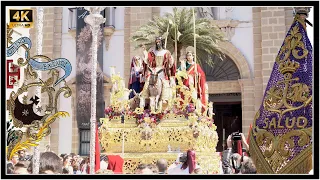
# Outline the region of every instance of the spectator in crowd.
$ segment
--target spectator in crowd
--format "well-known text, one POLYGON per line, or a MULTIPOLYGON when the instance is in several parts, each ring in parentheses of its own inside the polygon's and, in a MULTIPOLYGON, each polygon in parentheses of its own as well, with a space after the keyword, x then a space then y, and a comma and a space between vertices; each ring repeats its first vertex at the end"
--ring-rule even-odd
MULTIPOLYGON (((40 156, 39 163, 40 161, 39 170, 39 174, 61 174, 63 165, 59 157, 55 153, 51 152, 44 152, 40 154, 40 156)), ((29 167, 29 172, 32 172, 33 163, 31 159, 31 161, 29 167)))
POLYGON ((158 174, 159 172, 159 171, 156 165, 152 164, 148 164, 147 167, 152 170, 153 174, 158 174))
POLYGON ((177 158, 176 162, 169 167, 168 170, 168 174, 192 174, 195 168, 200 168, 196 163, 195 158, 196 160, 195 151, 191 150, 189 150, 188 149, 187 154, 180 153, 177 158))
POLYGON ((18 163, 19 159, 19 156, 16 154, 15 153, 12 157, 11 161, 9 161, 10 164, 11 162, 13 166, 18 163))
POLYGON ((73 167, 73 174, 81 174, 81 172, 79 168, 79 165, 75 164, 73 167))
POLYGON ((251 158, 247 156, 245 156, 244 155, 242 164, 241 169, 241 174, 256 174, 257 172, 256 167, 253 162, 251 158))
POLYGON ((65 155, 63 159, 63 168, 68 170, 69 174, 73 174, 73 170, 71 164, 71 160, 72 160, 71 156, 67 155, 65 155))
POLYGON ((63 162, 63 158, 67 155, 65 154, 60 154, 60 156, 59 156, 61 160, 61 162, 63 162))
POLYGON ((102 155, 100 159, 100 169, 102 170, 106 170, 108 167, 108 157, 106 155, 102 155))
MULTIPOLYGON (((227 139, 227 145, 228 149, 223 152, 222 163, 223 173, 226 174, 240 174, 238 173, 247 174, 255 174, 256 172, 256 167, 250 157, 244 156, 244 151, 241 155, 237 153, 233 153, 232 146, 232 137, 230 134, 227 139)), ((246 148, 249 148, 249 145, 248 145, 244 136, 242 133, 240 133, 242 142, 246 148)))
POLYGON ((80 170, 82 174, 89 174, 89 160, 91 160, 87 157, 85 158, 84 158, 80 165, 80 170))
POLYGON ((158 163, 156 164, 158 168, 159 172, 159 174, 167 174, 168 164, 166 159, 160 159, 156 162, 158 163))
POLYGON ((19 150, 18 152, 19 160, 24 160, 25 158, 25 150, 19 150))
POLYGON ((152 170, 148 168, 149 167, 145 164, 139 164, 137 168, 136 169, 135 174, 153 174, 152 170))
POLYGON ((62 174, 71 174, 67 168, 63 168, 62 170, 62 174))
POLYGON ((28 170, 29 164, 30 166, 30 161, 19 161, 14 167, 14 174, 29 174, 28 170))
POLYGON ((83 158, 79 156, 77 156, 77 163, 79 166, 80 169, 80 165, 83 160, 83 158))
MULTIPOLYGON (((230 134, 227 139, 227 150, 225 150, 223 151, 222 160, 223 173, 226 174, 231 174, 236 172, 237 171, 233 168, 231 161, 231 156, 233 160, 238 159, 241 159, 239 158, 238 158, 238 154, 235 154, 233 157, 232 144, 232 137, 230 134)), ((236 164, 234 163, 238 161, 232 161, 234 166, 236 164)))
POLYGON ((71 158, 73 159, 77 156, 76 155, 75 153, 70 153, 71 158))
POLYGON ((14 174, 14 167, 12 163, 7 163, 7 174, 14 174))

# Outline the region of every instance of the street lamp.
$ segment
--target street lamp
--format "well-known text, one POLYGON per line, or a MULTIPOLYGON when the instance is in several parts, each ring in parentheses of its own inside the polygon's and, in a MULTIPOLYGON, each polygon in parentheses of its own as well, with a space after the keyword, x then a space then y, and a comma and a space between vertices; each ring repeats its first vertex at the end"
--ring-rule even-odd
POLYGON ((84 21, 88 24, 90 25, 92 33, 92 61, 91 82, 91 110, 90 129, 91 133, 90 144, 90 174, 95 174, 95 145, 96 123, 96 103, 97 81, 97 62, 98 40, 98 33, 100 29, 100 25, 105 22, 106 19, 100 14, 101 11, 105 9, 105 7, 85 7, 86 10, 90 12, 90 14, 89 15, 85 17, 84 21))

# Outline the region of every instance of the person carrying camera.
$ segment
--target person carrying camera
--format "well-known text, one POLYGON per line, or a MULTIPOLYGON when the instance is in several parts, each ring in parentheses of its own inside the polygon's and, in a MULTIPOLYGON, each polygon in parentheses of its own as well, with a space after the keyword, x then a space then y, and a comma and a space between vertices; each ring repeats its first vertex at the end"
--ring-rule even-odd
POLYGON ((254 173, 255 171, 255 167, 252 162, 251 158, 245 156, 245 153, 249 151, 249 146, 243 133, 241 133, 235 132, 228 136, 227 143, 227 150, 223 151, 222 159, 222 163, 223 173, 226 174, 235 174, 251 172, 254 173), (253 165, 247 166, 248 163, 253 165), (243 144, 245 148, 242 148, 242 144, 243 144), (245 162, 246 166, 242 166, 245 162), (250 170, 247 169, 250 168, 250 170))

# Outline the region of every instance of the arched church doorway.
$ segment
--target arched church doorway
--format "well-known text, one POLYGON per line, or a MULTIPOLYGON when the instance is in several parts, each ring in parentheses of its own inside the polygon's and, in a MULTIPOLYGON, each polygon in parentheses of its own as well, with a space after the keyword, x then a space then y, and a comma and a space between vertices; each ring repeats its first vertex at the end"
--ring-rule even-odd
POLYGON ((206 74, 206 78, 209 83, 215 82, 215 85, 210 88, 220 89, 220 93, 211 93, 209 96, 209 101, 212 101, 214 104, 214 114, 215 112, 214 121, 217 128, 217 132, 219 137, 219 141, 217 145, 217 152, 222 152, 226 147, 225 142, 229 134, 237 131, 242 132, 242 117, 241 94, 241 90, 242 89, 238 88, 232 91, 231 87, 235 84, 239 86, 238 79, 241 79, 240 72, 237 66, 233 60, 226 54, 223 60, 218 57, 212 54, 213 67, 206 63, 203 63, 203 69, 206 74))

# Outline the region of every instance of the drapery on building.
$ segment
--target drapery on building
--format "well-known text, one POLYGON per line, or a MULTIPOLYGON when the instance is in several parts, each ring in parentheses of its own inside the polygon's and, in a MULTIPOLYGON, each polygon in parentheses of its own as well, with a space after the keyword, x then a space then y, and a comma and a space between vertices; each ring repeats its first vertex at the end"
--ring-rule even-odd
MULTIPOLYGON (((215 123, 218 127, 219 141, 217 151, 222 151, 223 144, 222 139, 231 133, 230 124, 238 115, 239 125, 239 130, 247 134, 250 125, 253 121, 253 118, 261 103, 264 91, 268 82, 274 61, 285 35, 293 20, 293 7, 216 7, 208 8, 198 8, 198 17, 206 17, 212 19, 226 35, 228 41, 221 44, 222 51, 227 56, 222 62, 212 55, 215 64, 213 68, 204 67, 209 89, 209 99, 214 102, 215 123)), ((72 74, 66 79, 72 91, 72 98, 62 99, 59 103, 59 109, 70 113, 70 117, 53 122, 51 135, 45 138, 39 149, 44 151, 46 145, 50 144, 51 150, 58 153, 75 153, 83 155, 89 155, 89 129, 79 129, 77 123, 76 98, 76 25, 77 16, 75 7, 44 7, 43 54, 53 59, 60 57, 66 58, 72 63, 73 69, 72 74)), ((126 79, 126 85, 129 79, 130 61, 139 52, 134 50, 134 44, 129 41, 130 36, 140 26, 146 23, 154 15, 162 15, 166 12, 172 12, 172 7, 108 7, 104 12, 106 19, 103 29, 103 71, 104 95, 105 107, 109 102, 109 94, 111 86, 109 82, 109 66, 116 66, 116 70, 126 79)), ((36 44, 36 25, 29 33, 33 44, 36 44)), ((36 48, 32 48, 34 54, 36 48)))

